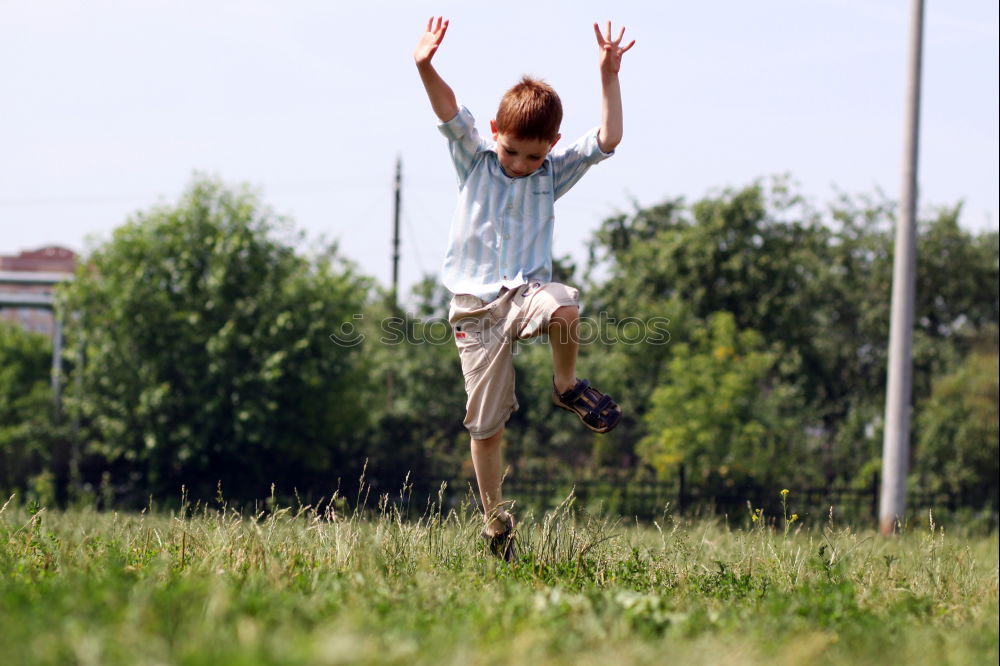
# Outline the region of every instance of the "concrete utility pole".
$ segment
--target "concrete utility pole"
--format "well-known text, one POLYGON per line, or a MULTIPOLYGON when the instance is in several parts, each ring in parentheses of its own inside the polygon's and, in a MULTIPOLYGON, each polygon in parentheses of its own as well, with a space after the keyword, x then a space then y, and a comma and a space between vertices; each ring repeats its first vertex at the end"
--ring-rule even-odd
POLYGON ((897 521, 904 516, 909 456, 910 420, 910 405, 912 394, 912 337, 915 303, 916 244, 916 220, 920 88, 921 80, 922 43, 924 5, 923 0, 911 0, 907 93, 904 126, 903 168, 899 215, 896 224, 885 421, 882 468, 882 484, 879 519, 881 534, 886 535, 893 533, 897 521))

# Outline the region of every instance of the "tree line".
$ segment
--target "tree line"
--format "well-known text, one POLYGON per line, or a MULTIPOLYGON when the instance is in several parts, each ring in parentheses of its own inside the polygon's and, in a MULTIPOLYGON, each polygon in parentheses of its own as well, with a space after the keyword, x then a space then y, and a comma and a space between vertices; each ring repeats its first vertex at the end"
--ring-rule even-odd
MULTIPOLYGON (((432 275, 417 285, 402 310, 394 309, 389 293, 331 246, 311 248, 289 220, 275 214, 252 189, 198 176, 176 203, 137 212, 81 261, 74 282, 60 287, 56 302, 66 328, 64 409, 53 419, 48 378, 51 348, 47 338, 0 326, 0 489, 58 502, 102 494, 132 503, 177 496, 182 485, 190 497, 253 500, 272 492, 321 496, 349 487, 361 473, 387 493, 405 483, 469 482, 471 478, 461 373, 446 317, 449 296, 432 275)), ((593 435, 550 405, 551 361, 542 340, 518 345, 515 362, 519 409, 509 422, 506 455, 512 473, 669 480, 682 464, 691 483, 720 486, 867 485, 880 464, 895 205, 881 196, 841 196, 817 208, 781 178, 716 192, 690 203, 680 198, 606 218, 590 240, 586 265, 557 258, 554 278, 580 287, 583 324, 579 371, 616 397, 626 410, 622 424, 608 436, 593 435)), ((961 205, 934 209, 920 220, 914 341, 912 487, 960 490, 980 504, 998 505, 998 322, 1000 267, 997 230, 970 232, 960 227, 961 205)))

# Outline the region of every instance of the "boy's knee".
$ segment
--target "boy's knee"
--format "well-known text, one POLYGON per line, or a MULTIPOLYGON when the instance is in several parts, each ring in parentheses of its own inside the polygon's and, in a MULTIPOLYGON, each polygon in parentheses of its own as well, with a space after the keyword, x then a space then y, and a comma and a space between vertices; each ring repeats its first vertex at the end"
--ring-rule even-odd
POLYGON ((575 305, 568 305, 557 308, 551 315, 548 330, 550 343, 554 342, 559 344, 578 343, 578 331, 579 307, 575 305))
POLYGON ((565 305, 557 308, 552 314, 550 318, 550 324, 561 326, 567 326, 571 325, 579 319, 579 306, 573 305, 565 305))

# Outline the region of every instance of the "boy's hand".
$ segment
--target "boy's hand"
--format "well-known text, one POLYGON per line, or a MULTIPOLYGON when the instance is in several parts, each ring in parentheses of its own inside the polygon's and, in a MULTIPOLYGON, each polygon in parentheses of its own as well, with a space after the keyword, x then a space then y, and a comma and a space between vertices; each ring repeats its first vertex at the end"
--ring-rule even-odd
POLYGON ((602 33, 597 23, 593 24, 600 51, 600 71, 602 86, 602 120, 597 139, 599 147, 606 153, 612 152, 622 139, 623 131, 623 119, 620 84, 618 76, 623 54, 635 44, 634 39, 624 48, 620 45, 626 28, 622 27, 617 37, 612 39, 611 22, 607 21, 606 35, 602 33))
POLYGON ((621 66, 622 55, 635 44, 635 39, 622 49, 621 43, 625 30, 623 25, 616 39, 612 39, 611 22, 608 20, 606 32, 603 36, 597 23, 594 24, 594 29, 600 50, 600 69, 602 77, 618 74, 621 66))
POLYGON ((449 22, 441 17, 431 17, 428 22, 426 31, 422 35, 414 52, 414 57, 418 71, 434 111, 440 121, 444 123, 455 117, 459 110, 454 92, 436 71, 431 61, 442 41, 447 30, 449 22))
POLYGON ((431 17, 428 22, 426 31, 421 37, 414 52, 414 58, 417 65, 430 63, 433 56, 440 45, 444 37, 448 27, 449 22, 441 17, 437 17, 436 26, 434 17, 431 17))

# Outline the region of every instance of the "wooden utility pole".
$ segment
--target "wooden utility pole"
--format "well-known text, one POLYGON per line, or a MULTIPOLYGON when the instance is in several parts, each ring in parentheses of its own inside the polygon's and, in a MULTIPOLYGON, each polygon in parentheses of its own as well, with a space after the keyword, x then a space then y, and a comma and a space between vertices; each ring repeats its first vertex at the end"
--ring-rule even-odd
POLYGON ((904 516, 910 444, 910 405, 912 394, 912 337, 915 303, 916 243, 916 223, 919 118, 924 0, 911 0, 907 93, 904 126, 904 144, 902 178, 899 215, 896 224, 885 421, 882 466, 882 485, 879 518, 881 534, 892 534, 896 524, 904 516))
MULTIPOLYGON (((395 173, 394 196, 394 228, 392 244, 392 275, 390 317, 397 317, 399 312, 398 295, 399 241, 401 202, 401 157, 397 156, 395 173)), ((391 410, 393 401, 394 379, 394 373, 391 363, 386 377, 387 385, 387 408, 391 410)))
POLYGON ((394 194, 395 198, 394 209, 394 231, 392 247, 393 248, 392 255, 393 268, 392 279, 392 305, 393 317, 398 313, 398 278, 399 256, 399 237, 401 205, 401 157, 397 157, 395 175, 395 179, 394 194))

